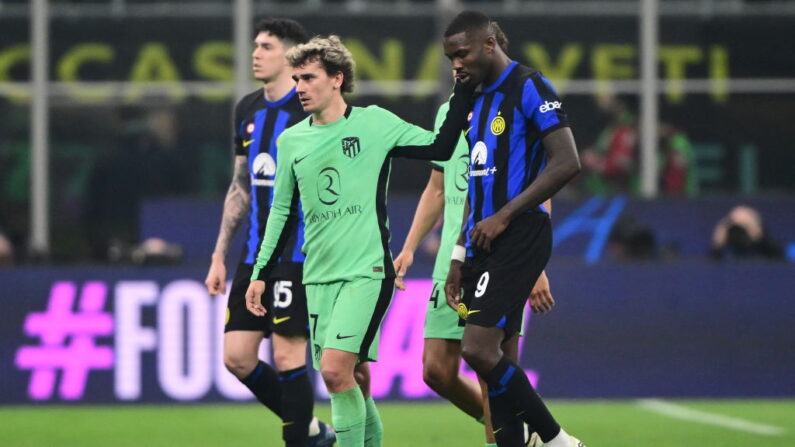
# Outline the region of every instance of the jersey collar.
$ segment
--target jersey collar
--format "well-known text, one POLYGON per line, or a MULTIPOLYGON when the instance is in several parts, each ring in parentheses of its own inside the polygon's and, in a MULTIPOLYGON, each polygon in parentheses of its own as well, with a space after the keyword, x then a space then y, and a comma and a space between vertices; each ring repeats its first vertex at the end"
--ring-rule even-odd
MULTIPOLYGON (((343 117, 346 119, 348 119, 352 111, 352 106, 349 104, 348 104, 344 113, 343 117)), ((309 124, 311 127, 313 124, 313 119, 310 115, 309 124)))
POLYGON ((274 102, 269 101, 263 97, 263 100, 266 105, 273 108, 279 107, 283 105, 291 99, 295 95, 296 91, 295 86, 282 98, 274 102))
POLYGON ((505 79, 510 73, 514 67, 518 65, 518 62, 512 61, 504 70, 500 76, 497 81, 490 85, 484 87, 483 92, 486 93, 490 93, 496 89, 505 79))

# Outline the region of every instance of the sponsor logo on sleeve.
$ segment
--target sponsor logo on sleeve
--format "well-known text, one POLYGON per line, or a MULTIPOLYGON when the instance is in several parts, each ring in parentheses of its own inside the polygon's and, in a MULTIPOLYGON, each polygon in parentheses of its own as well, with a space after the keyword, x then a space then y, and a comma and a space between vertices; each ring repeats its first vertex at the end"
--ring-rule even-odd
POLYGON ((553 110, 562 108, 562 103, 558 101, 554 101, 552 102, 548 101, 544 101, 546 102, 539 107, 539 111, 542 113, 546 113, 553 110))

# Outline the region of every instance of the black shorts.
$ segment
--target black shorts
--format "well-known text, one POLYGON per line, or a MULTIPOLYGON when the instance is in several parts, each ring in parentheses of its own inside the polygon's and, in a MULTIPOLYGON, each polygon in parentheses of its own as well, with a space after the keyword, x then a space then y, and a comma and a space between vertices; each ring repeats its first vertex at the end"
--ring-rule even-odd
POLYGON ((498 327, 504 329, 507 338, 520 331, 524 306, 536 281, 544 269, 550 257, 552 240, 551 225, 548 215, 538 212, 518 216, 492 243, 491 253, 476 252, 474 257, 467 258, 462 268, 462 303, 467 307, 459 310, 459 315, 466 314, 467 318, 459 320, 459 325, 470 324, 486 327, 498 327))
POLYGON ((245 296, 253 269, 252 265, 240 264, 237 269, 229 295, 224 332, 237 331, 262 331, 267 338, 273 332, 284 335, 304 335, 308 337, 308 319, 306 303, 306 294, 302 279, 302 272, 303 264, 297 263, 282 263, 275 268, 270 280, 266 281, 266 289, 262 297, 262 301, 267 311, 265 317, 258 317, 249 312, 245 303, 245 296))

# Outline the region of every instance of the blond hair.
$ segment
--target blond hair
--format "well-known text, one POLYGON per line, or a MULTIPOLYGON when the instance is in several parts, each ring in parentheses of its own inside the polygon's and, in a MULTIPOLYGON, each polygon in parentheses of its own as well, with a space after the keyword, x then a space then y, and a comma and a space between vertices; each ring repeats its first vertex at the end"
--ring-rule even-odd
POLYGON ((329 76, 333 76, 341 72, 343 76, 343 82, 341 86, 341 91, 349 93, 353 91, 354 85, 354 81, 355 63, 351 53, 342 43, 339 37, 335 35, 330 35, 326 38, 320 37, 313 37, 309 42, 295 46, 287 52, 286 57, 288 62, 291 67, 300 67, 315 61, 319 62, 329 76))

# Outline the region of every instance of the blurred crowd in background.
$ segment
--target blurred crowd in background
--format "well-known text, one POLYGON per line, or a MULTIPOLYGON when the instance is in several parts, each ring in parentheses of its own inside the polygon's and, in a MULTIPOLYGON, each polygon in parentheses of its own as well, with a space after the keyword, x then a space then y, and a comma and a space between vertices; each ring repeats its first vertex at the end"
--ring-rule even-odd
MULTIPOLYGON (((140 209, 144 201, 167 197, 183 197, 190 200, 216 200, 221 203, 231 175, 231 146, 222 142, 182 144, 177 114, 172 108, 118 108, 103 117, 104 121, 92 121, 94 144, 56 144, 53 166, 56 193, 62 197, 55 218, 59 220, 61 236, 54 243, 62 261, 179 262, 180 249, 163 240, 139 240, 140 209), (64 178, 57 175, 60 168, 78 173, 64 178)), ((634 98, 609 95, 595 100, 601 116, 594 117, 604 125, 592 138, 578 138, 583 173, 559 197, 575 200, 597 194, 639 196, 639 145, 636 104, 634 98)), ((25 161, 26 148, 20 145, 16 151, 0 152, 0 207, 5 212, 4 228, 0 228, 0 266, 10 266, 26 259, 24 249, 27 224, 28 165, 25 161)), ((783 250, 765 230, 762 218, 753 208, 738 206, 717 223, 714 236, 705 235, 704 255, 716 259, 743 259, 748 258, 783 259, 783 250)), ((659 190, 662 197, 691 198, 699 197, 699 174, 697 152, 691 139, 684 129, 663 120, 660 124, 658 163, 659 190)), ((609 254, 616 259, 651 259, 676 257, 675 250, 658 246, 653 229, 629 214, 618 219, 610 235, 609 254)), ((393 179, 392 194, 419 194, 417 187, 393 179)), ((438 243, 433 236, 425 244, 427 256, 433 256, 438 243)), ((423 167, 411 165, 420 182, 428 173, 423 167)))

